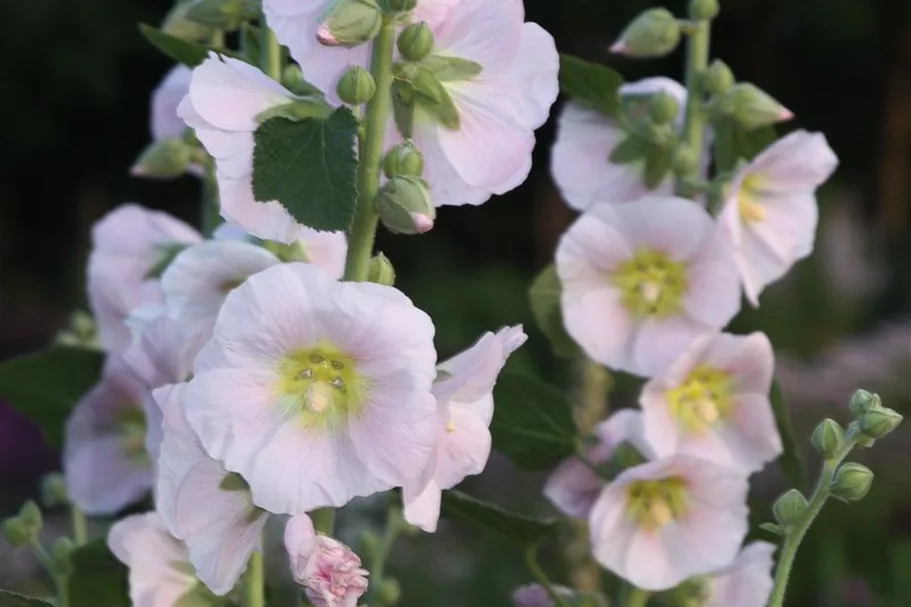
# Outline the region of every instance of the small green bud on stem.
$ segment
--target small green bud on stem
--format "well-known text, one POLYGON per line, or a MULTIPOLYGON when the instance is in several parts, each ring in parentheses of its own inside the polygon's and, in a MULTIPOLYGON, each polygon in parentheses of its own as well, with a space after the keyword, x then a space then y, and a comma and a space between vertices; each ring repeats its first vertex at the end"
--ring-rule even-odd
POLYGON ((872 484, 874 475, 870 469, 860 464, 850 462, 842 465, 836 472, 831 488, 832 496, 845 502, 856 502, 863 498, 868 492, 872 484))
POLYGON ((382 166, 385 174, 389 179, 398 176, 413 176, 418 177, 422 174, 424 166, 423 156, 413 143, 409 140, 395 146, 388 151, 384 157, 382 166))
POLYGON ((371 259, 368 275, 368 281, 385 286, 393 286, 395 282, 395 270, 389 259, 382 252, 371 259))
POLYGON ((338 0, 326 18, 317 30, 317 38, 320 43, 326 46, 334 46, 355 47, 370 41, 378 34, 382 24, 382 11, 374 0, 338 0))
POLYGON ((715 59, 702 74, 702 86, 704 91, 709 94, 719 94, 727 92, 735 83, 734 75, 728 66, 723 61, 715 59))
POLYGON ((398 176, 389 180, 381 189, 378 195, 377 206, 381 221, 385 227, 393 233, 411 235, 422 234, 433 228, 436 212, 435 208, 431 201, 428 189, 425 182, 419 178, 410 176, 398 176))
POLYGON ((845 433, 841 426, 835 421, 831 419, 824 419, 815 429, 812 436, 812 443, 815 449, 825 458, 831 458, 842 449, 845 444, 845 433))
POLYGON ((776 100, 753 84, 747 83, 737 83, 717 99, 718 107, 737 121, 744 129, 750 130, 792 119, 794 115, 776 100))
POLYGON ((773 506, 773 513, 777 522, 781 525, 786 527, 797 523, 806 511, 808 506, 808 502, 805 496, 797 489, 790 489, 776 500, 773 506))
POLYGON ((19 513, 19 518, 35 535, 42 530, 43 523, 43 518, 39 506, 33 501, 29 501, 24 504, 19 513))
POLYGON ((859 389, 853 395, 850 401, 849 407, 856 418, 861 418, 868 410, 882 408, 880 397, 876 394, 871 393, 865 390, 859 389))
POLYGON ((876 439, 882 438, 889 434, 896 429, 903 419, 902 415, 891 409, 887 408, 875 408, 866 412, 860 420, 862 432, 868 437, 876 439))
POLYGON ((408 26, 402 31, 397 40, 397 47, 402 56, 409 61, 420 61, 429 55, 433 48, 434 44, 434 37, 428 25, 424 22, 419 22, 408 26))
POLYGON ((47 475, 42 479, 41 486, 42 504, 47 508, 52 508, 68 504, 69 500, 66 484, 62 474, 58 473, 52 473, 47 475))
POLYGON ((629 24, 620 37, 609 49, 613 53, 639 58, 661 57, 671 53, 678 46, 681 36, 681 29, 678 21, 669 10, 661 8, 655 8, 644 11, 629 24))
POLYGON ((28 525, 18 517, 13 517, 4 521, 2 525, 2 533, 4 538, 9 545, 15 549, 19 549, 28 545, 34 540, 35 534, 30 530, 28 525))
POLYGON ((690 18, 696 21, 706 21, 714 19, 720 11, 719 0, 691 0, 689 10, 690 18))
POLYGON ((142 177, 162 179, 171 179, 183 175, 191 164, 194 149, 179 137, 169 137, 152 142, 140 155, 131 169, 131 174, 136 177, 142 177))
POLYGON ((368 70, 360 66, 351 66, 345 70, 340 79, 337 86, 337 93, 340 99, 345 103, 351 105, 359 105, 364 104, 370 101, 376 92, 376 85, 372 76, 368 70))
POLYGON ((648 102, 648 110, 650 118, 657 124, 662 125, 670 123, 676 119, 679 113, 680 108, 677 99, 664 91, 660 91, 651 96, 648 102))

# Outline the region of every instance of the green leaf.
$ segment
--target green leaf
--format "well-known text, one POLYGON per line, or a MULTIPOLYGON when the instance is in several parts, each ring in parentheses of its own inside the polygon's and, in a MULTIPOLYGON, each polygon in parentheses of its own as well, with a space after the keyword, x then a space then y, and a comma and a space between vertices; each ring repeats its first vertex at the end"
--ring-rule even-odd
POLYGON ((624 82, 623 77, 614 70, 603 65, 589 62, 567 54, 560 54, 559 84, 561 90, 567 95, 607 115, 616 116, 620 109, 619 88, 624 82))
POLYGON ((646 158, 653 152, 654 148, 652 144, 640 137, 636 136, 628 136, 620 141, 613 149, 609 156, 609 160, 615 164, 629 164, 646 158))
POLYGON ((567 333, 564 326, 560 304, 562 288, 554 266, 552 263, 542 271, 534 281, 529 289, 530 306, 538 326, 548 339, 555 354, 564 357, 575 357, 580 351, 578 346, 567 333))
POLYGON ((516 514, 508 511, 499 506, 482 501, 456 490, 448 490, 443 493, 441 511, 446 517, 467 521, 490 530, 519 545, 528 546, 535 544, 545 537, 555 533, 558 528, 556 519, 545 519, 516 514))
POLYGON ((127 567, 117 560, 108 548, 103 538, 89 543, 75 550, 71 556, 74 573, 69 578, 70 607, 130 607, 128 576, 127 567))
POLYGON ((105 355, 97 351, 73 347, 53 346, 46 350, 3 361, 0 365, 0 397, 39 426, 48 444, 53 447, 61 446, 65 423, 75 403, 99 380, 105 355))
POLYGON ((218 29, 229 31, 234 31, 246 22, 258 18, 261 10, 259 3, 253 0, 198 0, 189 7, 186 13, 186 18, 199 24, 218 29))
POLYGON ((273 118, 263 123, 255 133, 253 188, 256 201, 278 200, 298 222, 318 230, 331 231, 348 229, 353 214, 357 198, 356 181, 357 163, 355 149, 358 121, 348 108, 340 108, 325 119, 316 118, 294 122, 284 118, 273 118))
POLYGON ((0 607, 53 607, 54 603, 39 599, 29 597, 9 591, 4 590, 0 590, 0 607))
POLYGON ((550 468, 574 453, 577 443, 577 432, 572 415, 572 407, 563 391, 530 375, 506 372, 500 374, 494 391, 495 409, 491 427, 494 448, 507 457, 518 467, 525 470, 540 470, 550 468))
POLYGON ((713 125, 714 133, 713 148, 715 168, 718 172, 733 170, 741 159, 750 160, 777 139, 777 133, 774 127, 770 126, 762 127, 749 131, 745 130, 728 116, 717 121, 713 125))
POLYGON ((647 158, 645 165, 643 178, 646 186, 649 190, 653 190, 659 186, 664 180, 671 168, 672 156, 670 151, 655 147, 647 158))
POLYGON ((806 475, 804 463, 801 458, 791 421, 789 408, 780 385, 777 381, 773 381, 770 397, 778 431, 780 435, 783 447, 783 451, 778 460, 779 465, 793 487, 803 489, 806 485, 806 475))
POLYGON ((172 59, 191 68, 198 66, 209 56, 209 48, 201 44, 181 39, 164 32, 146 24, 140 23, 139 28, 144 37, 163 53, 172 59))
POLYGON ((781 526, 777 524, 767 522, 759 525, 759 528, 765 531, 775 535, 782 536, 786 536, 786 530, 781 526))

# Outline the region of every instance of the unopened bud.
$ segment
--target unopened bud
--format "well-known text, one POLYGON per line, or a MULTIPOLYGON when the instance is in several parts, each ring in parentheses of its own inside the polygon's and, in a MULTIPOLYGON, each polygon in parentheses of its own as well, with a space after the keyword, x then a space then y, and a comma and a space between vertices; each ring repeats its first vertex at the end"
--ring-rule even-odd
POLYGON ((681 35, 679 23, 671 12, 662 8, 655 8, 644 11, 629 24, 620 37, 609 49, 613 53, 643 58, 664 56, 673 51, 679 43, 681 35))
POLYGON ((59 506, 66 505, 69 501, 68 493, 65 481, 63 475, 59 473, 52 473, 44 477, 41 484, 42 503, 47 508, 53 508, 59 506))
POLYGON ((858 447, 865 448, 870 448, 875 444, 876 439, 865 434, 860 420, 856 420, 849 423, 846 433, 846 438, 849 440, 853 440, 858 447))
POLYGON ((365 43, 373 39, 379 31, 382 23, 382 11, 374 0, 338 0, 325 19, 317 29, 317 38, 320 43, 327 46, 337 46, 354 47, 365 43))
POLYGON ((58 575, 69 575, 73 573, 73 568, 71 560, 71 555, 77 546, 67 537, 61 537, 56 540, 52 546, 50 552, 51 559, 53 563, 55 571, 58 575))
POLYGON ((816 450, 825 458, 830 458, 840 451, 845 443, 845 433, 841 426, 835 421, 831 419, 824 419, 815 429, 812 436, 812 443, 816 450))
POLYGON ((385 286, 393 286, 395 281, 395 270, 389 259, 382 253, 377 254, 371 260, 368 272, 368 281, 385 286))
POLYGON ((690 18, 695 21, 705 21, 713 19, 718 15, 720 8, 718 0, 691 0, 689 11, 690 18))
POLYGON ((735 81, 734 76, 730 68, 723 61, 715 59, 703 73, 702 78, 702 85, 703 89, 706 93, 714 95, 723 93, 727 91, 733 86, 735 81))
POLYGON ((784 526, 792 525, 798 522, 805 512, 808 506, 808 502, 804 495, 797 489, 791 489, 779 497, 774 504, 772 510, 777 522, 784 526))
POLYGON ((35 535, 29 528, 20 518, 14 517, 4 521, 2 525, 2 533, 4 538, 9 545, 15 549, 21 548, 32 542, 35 537, 35 535))
POLYGON ((376 84, 370 72, 361 66, 351 66, 346 69, 338 83, 337 88, 337 93, 340 99, 345 103, 351 105, 360 105, 369 102, 372 98, 376 91, 376 84))
POLYGON ((383 578, 380 582, 377 594, 378 603, 382 605, 393 605, 398 603, 401 597, 401 587, 397 580, 392 578, 383 578))
POLYGON ((692 175, 695 171, 698 160, 697 156, 688 145, 683 144, 678 146, 674 149, 671 161, 671 168, 675 175, 679 175, 683 176, 692 175))
POLYGON ((433 228, 436 215, 436 210, 432 203, 426 183, 419 178, 408 176, 399 176, 391 179, 383 186, 378 195, 378 207, 380 218, 384 226, 394 233, 411 235, 424 233, 433 228))
POLYGON ((772 97, 751 83, 740 83, 735 85, 723 95, 720 103, 744 129, 750 130, 788 120, 793 118, 793 114, 772 97))
POLYGON ((407 12, 413 10, 417 4, 417 0, 386 0, 386 5, 391 12, 407 12))
POLYGON ((283 70, 281 78, 281 84, 286 88, 296 95, 301 97, 313 95, 320 95, 321 91, 313 85, 306 81, 299 66, 294 64, 289 64, 283 70))
POLYGON ((862 417, 867 411, 881 407, 881 402, 880 397, 876 394, 871 393, 865 390, 859 389, 853 395, 849 404, 850 409, 856 418, 862 417))
POLYGON ((832 496, 846 502, 856 502, 863 498, 868 492, 872 484, 874 475, 872 471, 867 467, 857 463, 850 462, 841 466, 837 471, 831 487, 832 496))
POLYGON ((429 27, 424 21, 407 26, 397 38, 397 48, 403 57, 411 61, 420 61, 429 55, 434 46, 434 37, 429 27))
POLYGON ((902 415, 891 409, 879 407, 868 411, 863 416, 861 420, 861 427, 862 431, 865 435, 875 439, 882 438, 889 434, 896 429, 903 419, 902 415))
POLYGON ((384 157, 382 166, 385 174, 389 179, 398 176, 414 176, 418 177, 422 174, 424 166, 423 156, 411 141, 406 141, 389 149, 384 157))
POLYGON ((649 115, 654 122, 658 124, 667 124, 673 121, 677 118, 679 111, 679 103, 675 97, 663 91, 660 91, 651 96, 648 102, 648 109, 649 115))
POLYGON ((41 530, 43 524, 43 520, 40 508, 34 501, 27 501, 22 507, 19 513, 19 518, 29 529, 31 531, 36 534, 41 530))
POLYGON ((193 3, 189 2, 183 2, 174 5, 164 18, 161 27, 162 31, 172 36, 185 40, 196 42, 201 42, 206 40, 211 36, 213 28, 202 24, 188 18, 188 13, 193 3))
POLYGON ((141 154, 131 169, 131 174, 136 177, 143 177, 165 179, 175 178, 185 173, 191 162, 194 149, 180 138, 176 137, 168 137, 151 143, 141 154))

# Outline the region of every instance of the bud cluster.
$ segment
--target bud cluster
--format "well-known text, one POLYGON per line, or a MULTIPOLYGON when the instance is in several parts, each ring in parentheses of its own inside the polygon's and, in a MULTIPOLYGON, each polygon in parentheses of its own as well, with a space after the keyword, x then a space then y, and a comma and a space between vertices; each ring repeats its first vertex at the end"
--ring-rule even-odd
POLYGON ((40 509, 34 502, 30 501, 24 504, 18 515, 5 520, 2 524, 3 537, 9 545, 16 549, 35 543, 42 528, 43 522, 40 509))

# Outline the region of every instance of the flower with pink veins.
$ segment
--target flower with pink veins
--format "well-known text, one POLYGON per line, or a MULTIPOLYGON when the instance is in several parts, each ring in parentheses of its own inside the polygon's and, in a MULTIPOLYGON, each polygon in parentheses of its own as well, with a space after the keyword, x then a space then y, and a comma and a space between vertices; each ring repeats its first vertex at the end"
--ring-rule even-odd
POLYGON ((645 197, 627 204, 598 203, 582 215, 561 238, 556 254, 556 269, 563 288, 561 305, 564 323, 569 334, 591 358, 611 368, 646 376, 657 374, 669 364, 698 336, 725 326, 740 308, 739 282, 728 244, 719 234, 711 217, 701 206, 690 200, 673 197, 645 197))
POLYGON ((107 534, 107 544, 113 555, 129 569, 128 579, 131 604, 136 607, 173 607, 182 603, 192 592, 195 597, 199 585, 188 559, 186 547, 170 534, 157 513, 150 512, 130 516, 114 523, 107 534))
POLYGON ((473 346, 439 365, 440 374, 432 389, 437 401, 437 440, 431 457, 421 476, 403 486, 404 518, 427 532, 436 532, 440 511, 442 491, 454 487, 467 476, 480 474, 485 467, 491 451, 491 436, 488 428, 493 416, 494 404, 492 392, 498 376, 509 356, 527 340, 521 326, 505 327, 495 334, 486 332, 473 346))
POLYGON ((92 230, 92 250, 89 257, 87 275, 89 301, 97 323, 100 341, 107 351, 122 352, 131 342, 130 331, 125 322, 128 315, 144 304, 161 302, 161 292, 156 270, 182 248, 202 240, 200 234, 190 226, 163 212, 150 211, 134 204, 125 204, 111 211, 95 224, 92 230))
POLYGON ((369 572, 362 568, 360 559, 349 547, 334 539, 316 531, 310 518, 305 513, 293 517, 287 522, 284 538, 285 546, 289 556, 292 573, 295 581, 303 587, 310 602, 316 607, 356 607, 358 599, 367 591, 369 572))
MULTIPOLYGON (((648 194, 671 195, 673 191, 673 176, 669 175, 651 192, 645 185, 643 175, 644 161, 614 165, 609 159, 612 151, 628 135, 614 118, 576 101, 571 101, 566 104, 557 122, 557 134, 551 153, 551 173, 565 201, 575 209, 583 212, 599 202, 629 202, 648 194)), ((620 86, 618 92, 625 105, 635 103, 641 106, 641 111, 647 111, 647 98, 640 101, 632 97, 646 97, 662 91, 677 100, 679 110, 675 124, 681 124, 687 97, 686 89, 676 81, 662 77, 653 77, 620 86)), ((708 154, 703 154, 703 165, 708 160, 708 154)))
POLYGON ((436 375, 433 322, 397 289, 376 284, 337 282, 309 264, 293 263, 274 266, 251 277, 227 296, 209 341, 195 361, 194 376, 184 392, 186 418, 208 454, 248 481, 256 505, 275 513, 295 514, 326 506, 340 507, 353 498, 397 487, 420 475, 428 460, 436 438, 436 403, 430 388, 436 375), (288 462, 310 462, 306 465, 292 465, 288 462))
POLYGON ((626 470, 604 488, 591 513, 589 523, 594 557, 604 567, 638 587, 650 591, 667 590, 690 577, 715 572, 733 562, 748 528, 746 499, 748 490, 747 479, 737 471, 705 460, 682 455, 648 462, 626 470))
POLYGON ((756 332, 745 337, 720 333, 699 337, 661 374, 652 378, 644 387, 640 399, 644 417, 645 436, 657 456, 669 456, 677 453, 699 457, 750 474, 757 471, 782 453, 782 445, 769 398, 774 368, 774 356, 771 344, 765 334, 756 332))
POLYGON ((773 557, 776 547, 768 542, 758 541, 751 543, 744 547, 730 566, 701 578, 696 578, 700 602, 698 607, 764 607, 767 603, 773 587, 772 571, 773 567, 773 557))
POLYGON ((200 580, 216 595, 224 595, 232 589, 246 567, 252 553, 260 548, 260 537, 269 515, 254 505, 246 482, 240 475, 228 472, 223 465, 206 454, 198 438, 187 424, 182 401, 185 384, 174 384, 155 389, 154 396, 163 413, 163 433, 156 486, 156 509, 172 534, 185 542, 191 562, 200 580))
POLYGON ((736 178, 727 186, 725 206, 719 216, 721 230, 733 246, 734 256, 747 298, 754 306, 758 306, 758 298, 765 286, 779 279, 798 261, 810 255, 813 249, 818 218, 818 209, 815 190, 834 173, 838 161, 823 135, 800 130, 792 133, 772 144, 738 172, 736 178))
MULTIPOLYGON (((605 484, 604 480, 590 468, 588 464, 576 457, 570 457, 562 462, 549 476, 544 488, 544 495, 555 507, 568 516, 583 519, 587 518, 605 484)), ((625 409, 616 412, 595 426, 594 433, 598 442, 587 449, 586 456, 591 463, 599 465, 608 463, 621 445, 628 444, 649 460, 653 454, 643 435, 642 413, 637 410, 625 409)))
POLYGON ((148 450, 155 447, 146 443, 148 436, 147 414, 143 407, 145 389, 117 355, 110 355, 103 370, 101 380, 78 403, 66 423, 63 466, 69 496, 75 505, 89 515, 111 515, 142 498, 152 487, 152 464, 148 450))
POLYGON ((278 201, 256 201, 252 187, 254 134, 258 127, 257 117, 263 112, 294 101, 294 95, 280 84, 252 66, 238 59, 220 56, 213 53, 204 62, 194 69, 188 93, 178 108, 178 114, 196 133, 197 138, 215 159, 221 216, 259 238, 289 243, 299 238, 301 226, 278 201))

